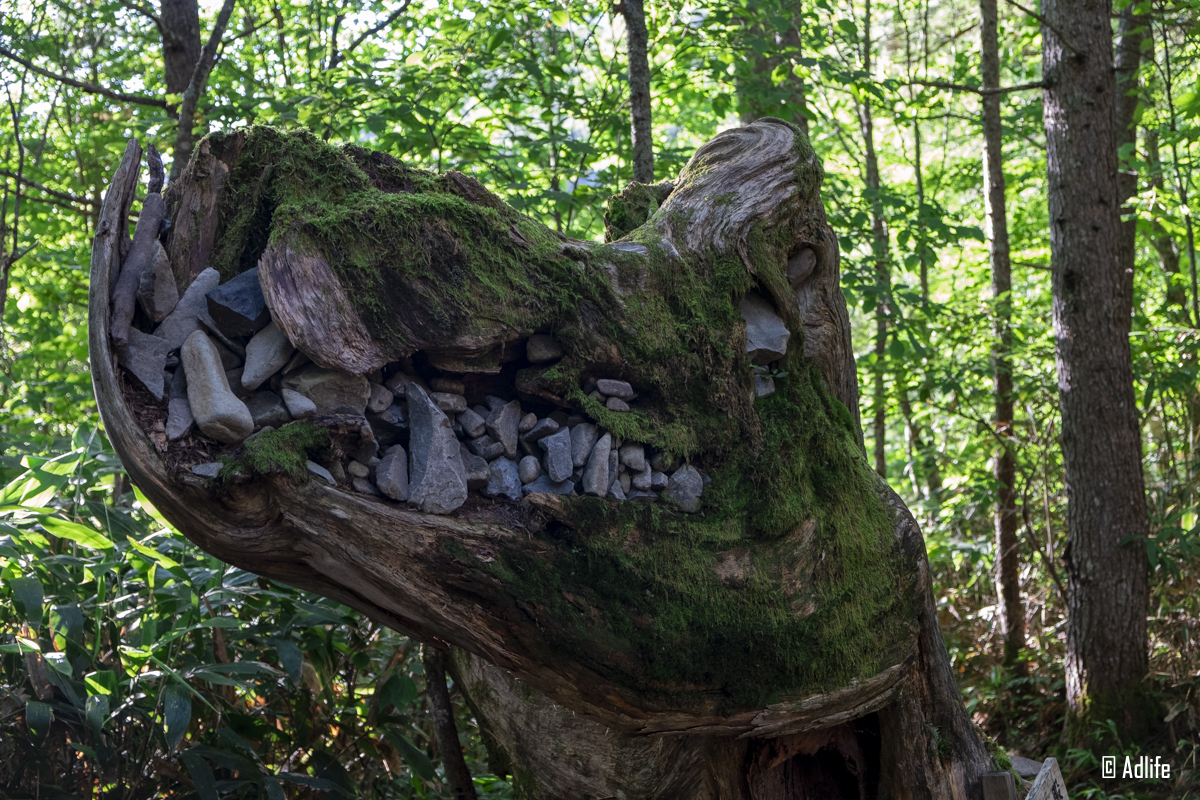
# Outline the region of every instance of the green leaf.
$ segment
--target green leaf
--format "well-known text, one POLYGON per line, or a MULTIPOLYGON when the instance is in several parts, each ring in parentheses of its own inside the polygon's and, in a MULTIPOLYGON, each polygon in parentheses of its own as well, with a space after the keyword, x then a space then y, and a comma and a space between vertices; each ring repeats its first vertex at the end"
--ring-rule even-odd
POLYGON ((113 542, 101 533, 87 526, 54 516, 45 516, 38 521, 47 532, 61 539, 67 539, 95 550, 111 550, 114 546, 113 542))
POLYGON ((551 19, 554 25, 560 27, 566 27, 569 23, 569 13, 565 10, 554 10, 551 15, 551 19))
POLYGON ((398 751, 408 766, 420 777, 426 780, 432 779, 435 773, 433 764, 427 756, 410 742, 406 737, 393 727, 389 726, 383 729, 385 739, 394 749, 398 751))
POLYGON ((177 562, 154 549, 132 539, 128 539, 129 544, 138 552, 167 569, 176 568, 181 565, 177 562))
POLYGON ((407 674, 395 674, 376 689, 378 707, 381 712, 385 712, 390 705, 398 711, 404 710, 416 697, 418 693, 417 686, 407 674))
POLYGON ((85 702, 85 718, 88 725, 97 736, 101 733, 110 713, 110 703, 108 695, 94 695, 87 698, 85 702))
POLYGON ((180 755, 181 761, 183 762, 201 800, 220 800, 216 785, 216 781, 211 768, 205 759, 196 753, 188 750, 180 755))
POLYGON ((25 715, 26 725, 35 744, 40 745, 46 737, 54 720, 53 709, 46 703, 31 700, 26 704, 25 715))
POLYGON ((172 685, 164 689, 163 702, 164 733, 168 752, 174 751, 186 733, 190 723, 192 711, 192 705, 190 695, 178 686, 172 685))
POLYGON ((280 663, 289 677, 296 683, 300 682, 303 660, 303 654, 297 645, 290 641, 284 640, 276 640, 276 648, 280 663))
POLYGON ((116 691, 117 681, 115 672, 111 670, 104 670, 91 673, 84 678, 85 685, 87 686, 88 694, 94 696, 107 696, 112 694, 116 691))
POLYGON ((9 582, 14 594, 24 610, 27 621, 35 628, 40 626, 42 616, 44 591, 41 582, 35 577, 26 576, 13 579, 9 582))

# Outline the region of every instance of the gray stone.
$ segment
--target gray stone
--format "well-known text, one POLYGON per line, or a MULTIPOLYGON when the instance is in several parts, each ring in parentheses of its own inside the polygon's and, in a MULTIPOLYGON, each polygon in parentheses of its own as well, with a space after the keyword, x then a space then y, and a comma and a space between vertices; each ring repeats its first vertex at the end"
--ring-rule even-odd
POLYGON ((523 487, 523 492, 525 495, 536 494, 543 494, 570 495, 575 488, 575 484, 571 480, 567 480, 560 483, 553 483, 547 476, 543 475, 523 487))
POLYGON ((327 470, 334 479, 336 483, 345 483, 347 480, 347 476, 343 467, 339 461, 332 461, 327 470))
POLYGON ((369 383, 369 394, 366 409, 370 412, 376 414, 381 413, 391 406, 394 398, 392 392, 385 387, 377 383, 369 383))
POLYGON ((626 412, 630 410, 630 406, 622 399, 615 397, 609 397, 606 401, 605 405, 608 410, 616 412, 626 412))
POLYGON ((279 427, 291 421, 291 416, 281 398, 272 391, 263 391, 255 394, 246 401, 246 406, 250 412, 256 428, 267 426, 279 427))
POLYGON ((560 424, 553 420, 548 418, 538 421, 523 438, 531 444, 560 431, 560 424))
POLYGON ((465 386, 462 381, 441 377, 430 379, 429 385, 432 391, 461 395, 465 393, 465 386))
POLYGON ((310 460, 306 461, 306 467, 308 471, 327 482, 330 486, 336 486, 336 480, 329 470, 310 460))
POLYGON ((182 366, 175 370, 168 385, 168 397, 171 399, 186 398, 186 373, 182 366))
POLYGON ((408 463, 406 451, 401 445, 394 445, 388 449, 375 468, 375 475, 376 485, 379 491, 391 499, 404 502, 408 499, 408 463))
POLYGON ((768 396, 774 393, 776 389, 773 377, 756 372, 754 375, 754 383, 755 399, 768 396))
POLYGON ((167 341, 169 350, 179 349, 192 333, 200 329, 199 313, 206 308, 206 293, 218 285, 221 276, 215 269, 209 268, 203 271, 194 279, 172 311, 154 331, 154 335, 167 341))
POLYGON ((485 405, 478 404, 471 407, 472 410, 482 419, 486 419, 492 411, 485 405))
MULTIPOLYGON (((246 389, 242 382, 242 376, 244 372, 243 366, 230 369, 226 369, 225 373, 227 381, 232 392, 243 401, 249 398, 251 392, 246 389)), ((211 343, 216 347, 216 342, 210 339, 211 343)))
POLYGON ((393 404, 379 414, 368 414, 367 418, 378 441, 384 446, 394 444, 408 433, 408 420, 405 407, 397 404, 393 404))
POLYGON ((588 394, 588 396, 603 405, 606 401, 606 397, 597 390, 594 390, 588 394))
POLYGON ((529 484, 536 480, 541 475, 541 464, 536 456, 530 455, 521 459, 518 465, 518 471, 520 479, 523 484, 529 484))
POLYGON ((285 333, 272 321, 254 336, 246 346, 246 358, 242 381, 247 389, 254 390, 285 366, 293 356, 295 349, 285 333))
POLYGON ((610 448, 609 463, 609 471, 608 480, 610 484, 618 478, 619 472, 619 454, 618 450, 615 446, 610 448))
POLYGON ((394 397, 399 398, 406 397, 407 387, 413 383, 428 391, 423 381, 418 377, 408 375, 402 372, 398 372, 384 382, 384 386, 394 393, 394 397))
POLYGON ((646 469, 646 462, 643 445, 636 443, 626 443, 620 449, 620 457, 621 463, 627 466, 633 471, 640 472, 646 469))
POLYGON ((770 302, 755 292, 749 292, 742 299, 740 305, 741 314, 746 324, 746 351, 754 364, 767 364, 780 358, 786 354, 790 333, 781 317, 777 314, 770 302))
POLYGON ((506 405, 508 401, 492 395, 487 395, 485 398, 485 402, 490 412, 493 411, 506 405))
POLYGON ((283 374, 289 374, 311 363, 311 359, 302 351, 297 350, 295 353, 283 368, 283 374))
POLYGON ((123 367, 157 400, 163 400, 165 393, 164 372, 168 353, 170 349, 168 342, 161 338, 130 327, 125 345, 118 350, 118 363, 123 367))
POLYGON ((594 445, 586 463, 582 480, 584 492, 591 495, 602 497, 606 494, 611 483, 609 476, 609 453, 611 449, 611 434, 605 433, 594 445))
POLYGON ((627 472, 619 475, 618 482, 622 490, 623 494, 628 494, 632 487, 632 482, 631 475, 627 472))
POLYGON ((466 447, 460 443, 460 453, 463 463, 469 490, 481 491, 486 487, 489 477, 489 466, 487 460, 470 452, 466 447))
POLYGON ((208 312, 221 331, 230 337, 251 336, 266 326, 271 319, 259 281, 258 268, 255 267, 210 290, 206 295, 208 312))
POLYGON ((698 510, 700 505, 700 497, 704 483, 701 474, 693 466, 686 465, 681 467, 672 474, 663 495, 680 507, 683 511, 694 512, 698 510))
POLYGON ((311 400, 298 392, 284 387, 281 392, 282 399, 285 405, 287 410, 294 419, 305 419, 316 414, 317 409, 315 403, 311 400))
POLYGON ((220 340, 212 339, 213 343, 217 350, 224 369, 227 371, 244 366, 244 359, 236 352, 224 344, 220 340))
POLYGON ((817 264, 817 257, 815 252, 812 248, 806 247, 787 261, 786 276, 792 289, 797 289, 813 272, 817 264))
POLYGON ((565 428, 540 440, 539 444, 546 453, 545 460, 547 474, 552 482, 558 483, 568 479, 573 471, 570 430, 565 428))
POLYGON ((426 513, 443 514, 449 513, 460 507, 467 497, 467 483, 458 440, 454 436, 450 420, 442 410, 436 406, 425 391, 415 384, 409 384, 407 388, 410 422, 410 466, 409 501, 426 513))
POLYGON ((669 478, 666 473, 658 471, 652 471, 651 476, 651 488, 656 489, 661 489, 666 487, 669 482, 669 478))
POLYGON ((246 405, 231 392, 226 374, 222 369, 216 350, 206 333, 196 330, 188 337, 182 349, 183 366, 188 377, 187 392, 189 404, 197 425, 204 434, 223 443, 231 444, 242 441, 254 431, 254 421, 246 405))
POLYGON ((596 389, 607 397, 615 397, 625 400, 630 400, 635 399, 636 395, 632 387, 628 382, 609 379, 599 379, 596 383, 596 389))
POLYGON ((570 429, 571 433, 572 453, 573 466, 577 468, 584 466, 587 462, 593 448, 599 436, 597 425, 589 423, 582 423, 570 429))
POLYGON ((676 468, 678 458, 665 452, 657 452, 650 459, 650 464, 654 470, 666 473, 672 472, 676 468))
POLYGON ((473 439, 484 435, 486 430, 485 419, 472 409, 469 408, 458 415, 458 420, 466 436, 473 439))
POLYGON ((521 434, 525 434, 534 428, 538 421, 537 415, 531 412, 523 416, 518 426, 518 432, 521 434))
POLYGON ((470 449, 477 455, 487 461, 490 461, 504 454, 505 450, 504 445, 485 435, 469 442, 470 449))
POLYGON ((568 416, 566 423, 567 427, 573 428, 580 424, 587 422, 586 418, 577 414, 568 416))
POLYGON ((308 398, 315 404, 318 414, 324 415, 337 413, 339 408, 353 409, 357 414, 364 415, 370 394, 369 384, 365 377, 336 370, 326 369, 313 364, 296 373, 284 377, 282 387, 296 391, 308 398))
POLYGON ((155 323, 162 322, 178 303, 179 293, 168 255, 160 242, 154 241, 156 250, 152 266, 143 273, 137 293, 138 304, 146 315, 155 323))
POLYGON ((198 464, 192 467, 191 471, 198 476, 211 479, 217 477, 224 465, 220 462, 210 462, 208 463, 198 464))
POLYGON ((626 493, 626 499, 631 501, 652 502, 657 500, 658 496, 655 492, 646 490, 634 489, 626 493))
POLYGON ((462 395, 439 392, 433 392, 429 394, 430 399, 443 411, 447 413, 460 413, 467 410, 467 406, 466 399, 462 395))
POLYGON ((620 501, 624 501, 626 498, 623 488, 620 481, 613 481, 606 496, 609 499, 620 501))
POLYGON ((653 472, 647 463, 643 470, 633 475, 631 481, 633 488, 644 491, 651 489, 652 485, 653 472))
POLYGON ((515 501, 521 500, 522 495, 522 483, 519 477, 518 465, 511 458, 501 457, 491 462, 489 469, 489 479, 483 494, 490 497, 498 497, 502 496, 515 501))
POLYGON ((529 361, 536 364, 548 362, 562 357, 564 353, 563 349, 554 337, 546 334, 534 334, 528 340, 526 346, 526 354, 529 361))
MULTIPOLYGON (((518 427, 521 415, 520 403, 517 399, 494 407, 485 421, 488 431, 495 440, 503 445, 505 455, 510 458, 516 458, 518 450, 518 427)), ((494 398, 488 397, 489 405, 494 398)))
POLYGON ((587 377, 582 385, 582 390, 586 395, 596 390, 597 380, 593 377, 587 377))
POLYGON ((1043 762, 1016 755, 1009 755, 1010 760, 1013 768, 1021 777, 1026 778, 1036 777, 1040 772, 1043 766, 1043 762))
POLYGON ((370 474, 370 468, 366 465, 354 460, 349 462, 346 468, 347 473, 353 477, 360 478, 367 478, 370 474))
POLYGON ((374 484, 364 477, 353 477, 351 481, 351 485, 354 491, 364 494, 375 496, 380 496, 381 494, 374 484))
POLYGON ((164 428, 169 441, 178 440, 190 432, 194 424, 194 420, 187 397, 171 398, 168 404, 168 417, 164 428))

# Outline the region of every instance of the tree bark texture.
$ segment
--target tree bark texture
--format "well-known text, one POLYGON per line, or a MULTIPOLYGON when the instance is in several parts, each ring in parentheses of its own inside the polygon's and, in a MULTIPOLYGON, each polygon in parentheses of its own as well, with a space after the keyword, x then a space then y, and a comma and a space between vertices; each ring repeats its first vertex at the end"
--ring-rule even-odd
POLYGON ((621 6, 626 25, 627 35, 628 77, 630 89, 630 103, 634 181, 645 184, 652 184, 654 180, 652 124, 652 115, 650 97, 650 73, 648 59, 648 37, 643 0, 622 0, 621 6))
POLYGON ((181 95, 187 89, 201 54, 199 9, 197 0, 160 0, 160 19, 162 26, 164 73, 168 94, 181 95))
MULTIPOLYGON (((416 171, 383 154, 326 144, 310 134, 259 128, 207 137, 165 197, 173 220, 165 246, 181 285, 211 266, 228 279, 254 266, 274 324, 316 365, 358 377, 398 361, 430 374, 454 373, 479 396, 512 390, 523 402, 590 414, 603 427, 686 459, 712 476, 706 500, 690 515, 663 505, 536 493, 514 503, 474 497, 444 516, 316 480, 253 460, 251 444, 222 445, 197 435, 169 443, 152 435, 166 412, 114 364, 107 287, 122 257, 117 222, 132 195, 139 152, 133 144, 106 199, 93 249, 90 344, 94 385, 107 432, 134 481, 168 519, 208 553, 256 573, 324 594, 436 648, 454 648, 460 683, 529 797, 584 797, 604 786, 645 797, 807 798, 805 786, 829 788, 825 796, 967 797, 991 762, 962 705, 938 630, 921 534, 903 505, 863 460, 847 309, 839 287, 837 244, 820 204, 821 165, 803 133, 783 121, 766 119, 721 134, 699 150, 673 184, 629 187, 610 206, 637 205, 620 218, 641 222, 606 244, 569 239, 517 213, 466 174, 416 171), (774 394, 757 400, 738 301, 752 290, 774 309, 792 334, 774 394), (636 410, 611 412, 577 388, 591 378, 621 378, 637 388, 636 410), (530 365, 527 339, 538 331, 553 334, 565 353, 551 367, 530 365), (194 475, 188 465, 222 455, 232 464, 216 482, 194 475)), ((285 424, 283 430, 325 436, 321 451, 292 456, 337 460, 371 442, 370 426, 350 412, 285 424)))
MULTIPOLYGON (((996 578, 1003 623, 1005 666, 1018 667, 1025 644, 1025 618, 1019 583, 1020 553, 1017 531, 1015 456, 1011 441, 1013 433, 1013 397, 1011 307, 1011 268, 1006 209, 1006 185, 1003 172, 1001 104, 1001 94, 983 94, 981 99, 984 142, 984 173, 989 249, 992 277, 994 325, 993 363, 994 375, 994 427, 1000 442, 994 465, 997 496, 994 517, 995 528, 996 578)), ((984 89, 998 89, 1000 80, 997 0, 980 0, 982 85, 984 89)))
POLYGON ((455 722, 446 679, 447 669, 447 653, 430 646, 424 646, 422 654, 422 661, 426 682, 426 693, 434 723, 435 737, 442 760, 447 786, 453 800, 474 800, 477 796, 471 775, 465 761, 455 722))
POLYGON ((1136 724, 1149 710, 1139 690, 1147 669, 1146 608, 1148 600, 1147 561, 1141 538, 1148 534, 1137 410, 1133 386, 1130 343, 1133 278, 1123 265, 1117 151, 1117 95, 1110 21, 1111 4, 1105 0, 1047 0, 1042 9, 1050 26, 1043 29, 1044 112, 1047 149, 1049 218, 1051 227, 1053 314, 1062 419, 1063 454, 1068 496, 1068 547, 1064 557, 1068 575, 1067 686, 1070 736, 1082 740, 1091 720, 1115 719, 1121 727, 1136 724))
POLYGON ((178 177, 179 170, 190 161, 195 140, 195 129, 197 109, 218 55, 218 49, 237 0, 226 0, 219 11, 209 38, 200 53, 183 91, 178 113, 176 139, 173 155, 171 178, 178 177))

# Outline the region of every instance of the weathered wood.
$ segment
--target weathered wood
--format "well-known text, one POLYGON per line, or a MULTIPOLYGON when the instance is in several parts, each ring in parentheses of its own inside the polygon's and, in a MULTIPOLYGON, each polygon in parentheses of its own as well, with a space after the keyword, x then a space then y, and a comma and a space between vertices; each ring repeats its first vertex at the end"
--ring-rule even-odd
POLYGON ((1003 771, 985 773, 981 779, 981 784, 983 800, 1017 800, 1017 792, 1014 777, 1011 772, 1003 771))
POLYGON ((1024 800, 1068 800, 1068 795, 1062 775, 1055 758, 1046 758, 1042 768, 1024 800))

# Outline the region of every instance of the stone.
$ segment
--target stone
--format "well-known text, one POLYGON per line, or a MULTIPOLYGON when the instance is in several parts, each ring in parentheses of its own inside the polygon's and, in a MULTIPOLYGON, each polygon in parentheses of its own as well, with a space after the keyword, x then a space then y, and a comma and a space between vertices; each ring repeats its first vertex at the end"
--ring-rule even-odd
POLYGON ((336 486, 336 480, 330 471, 310 460, 306 461, 306 469, 311 473, 322 479, 332 486, 336 486))
POLYGON ((415 384, 426 390, 424 383, 420 378, 406 374, 402 372, 397 372, 388 379, 383 385, 392 392, 396 398, 402 398, 406 397, 407 387, 411 384, 415 384))
POLYGON ((645 491, 652 489, 653 472, 647 463, 642 470, 632 476, 631 483, 634 489, 645 491))
POLYGON ((194 279, 171 312, 154 331, 154 335, 167 341, 169 350, 179 349, 193 332, 200 330, 199 313, 206 308, 206 293, 218 285, 221 276, 215 269, 207 268, 194 279))
POLYGON ((190 406, 186 397, 170 399, 168 405, 168 417, 165 426, 165 430, 168 440, 173 441, 178 440, 190 432, 194 424, 194 418, 191 412, 190 406))
POLYGON ((185 370, 180 365, 174 372, 168 384, 168 397, 171 399, 186 398, 186 387, 187 383, 185 370))
POLYGON ((462 395, 439 392, 433 392, 428 395, 438 407, 438 408, 447 413, 460 413, 467 410, 467 406, 466 399, 462 395))
POLYGON ((490 412, 502 407, 507 404, 507 401, 502 398, 491 395, 487 395, 485 398, 485 402, 490 412))
POLYGON ((632 479, 630 474, 626 472, 619 475, 618 479, 618 483, 622 489, 622 493, 627 495, 632 487, 632 479))
POLYGON ((369 413, 380 414, 392 405, 394 397, 390 390, 378 383, 369 383, 369 394, 366 409, 369 413))
POLYGON ((700 505, 700 497, 704 483, 699 471, 690 465, 684 465, 672 474, 663 495, 681 508, 685 512, 694 512, 698 510, 700 505))
POLYGON ((620 449, 620 462, 636 472, 640 472, 646 469, 646 462, 643 445, 638 443, 625 443, 620 449))
POLYGON ((303 367, 311 363, 311 359, 306 354, 301 351, 297 350, 284 367, 282 371, 284 375, 294 372, 303 367))
POLYGON ((491 412, 491 411, 486 405, 478 404, 471 407, 472 410, 483 419, 487 418, 491 412))
POLYGON ((577 468, 582 467, 586 464, 599 436, 598 427, 591 423, 583 423, 571 429, 572 457, 573 466, 577 468))
POLYGON ((167 252, 160 242, 154 241, 156 250, 152 265, 143 273, 137 292, 137 301, 146 316, 156 324, 162 322, 178 303, 179 299, 178 289, 167 252))
POLYGON ((626 499, 628 500, 646 502, 653 502, 658 499, 658 495, 652 491, 633 489, 626 494, 626 499))
MULTIPOLYGON (((242 376, 245 368, 239 367, 225 370, 226 379, 232 392, 238 397, 243 400, 248 399, 251 393, 245 387, 242 382, 242 376)), ((215 347, 217 343, 210 340, 215 347)))
POLYGON ((537 494, 544 494, 567 495, 571 494, 575 488, 575 484, 570 480, 564 481, 560 483, 553 483, 547 476, 543 475, 534 481, 524 486, 523 491, 524 495, 537 494))
POLYGON ((596 389, 601 393, 607 397, 616 397, 623 400, 630 400, 635 399, 636 395, 632 387, 628 382, 609 379, 599 379, 596 383, 596 389))
POLYGON ((582 390, 584 394, 589 394, 596 390, 597 380, 593 377, 587 377, 582 385, 582 390))
POLYGON ((573 428, 580 424, 582 424, 587 421, 583 416, 576 414, 568 416, 566 423, 567 427, 573 428))
POLYGON ((338 413, 339 408, 353 409, 359 415, 364 414, 370 394, 369 384, 365 377, 344 372, 311 365, 296 373, 285 377, 282 384, 283 388, 299 392, 315 404, 317 413, 323 415, 338 413))
POLYGON ((595 400, 603 405, 606 401, 606 397, 597 390, 594 390, 587 395, 587 396, 595 400))
POLYGON ((394 444, 408 435, 408 420, 405 407, 397 404, 393 404, 379 414, 368 413, 367 418, 378 441, 384 446, 394 444))
POLYGON ((486 461, 490 461, 499 456, 505 453, 504 445, 495 441, 489 436, 485 435, 469 442, 469 448, 477 455, 486 461))
POLYGON ((620 481, 613 481, 606 496, 609 499, 620 501, 624 501, 626 498, 623 488, 620 481))
POLYGON ((366 465, 354 460, 349 462, 346 468, 347 473, 353 477, 358 478, 367 478, 370 474, 370 468, 366 465))
POLYGON ((206 296, 208 313, 222 332, 231 337, 252 336, 267 325, 271 319, 259 281, 258 268, 254 267, 238 275, 209 291, 206 296))
POLYGON ((130 327, 125 345, 118 349, 118 363, 128 371, 157 401, 164 399, 166 386, 164 379, 164 373, 168 353, 171 349, 168 342, 161 338, 130 327))
POLYGON ((336 483, 343 483, 347 481, 347 476, 343 467, 339 461, 332 461, 327 470, 334 479, 336 483))
POLYGON ((664 488, 668 485, 669 479, 666 473, 658 471, 651 471, 651 489, 660 489, 664 488))
POLYGON ((430 379, 429 384, 432 391, 437 392, 455 394, 461 395, 465 394, 465 386, 462 381, 441 377, 430 379))
POLYGON ((538 421, 529 432, 525 434, 523 438, 528 442, 532 444, 550 435, 560 432, 560 425, 554 420, 547 418, 538 421))
POLYGON ((386 452, 375 469, 376 486, 380 492, 391 499, 403 502, 408 499, 409 484, 408 477, 408 458, 404 447, 400 445, 393 445, 386 452))
POLYGON ((467 497, 466 475, 460 452, 460 444, 454 436, 450 420, 419 385, 409 384, 406 393, 409 407, 410 429, 410 477, 408 500, 426 513, 441 514, 449 513, 460 507, 467 497))
POLYGON ((486 428, 485 419, 472 409, 469 408, 459 414, 458 420, 463 430, 465 436, 473 439, 484 435, 486 428))
POLYGON ((546 453, 545 458, 546 472, 552 482, 558 483, 568 479, 573 471, 570 430, 563 428, 557 432, 540 440, 539 444, 546 453))
POLYGON ((797 289, 812 273, 815 269, 817 264, 817 257, 815 251, 809 247, 804 247, 795 255, 788 259, 786 270, 786 277, 792 289, 797 289))
POLYGON ((220 462, 210 462, 192 466, 191 471, 198 476, 211 479, 217 477, 224 465, 220 462))
POLYGON ((602 497, 606 494, 611 483, 609 476, 609 453, 611 449, 611 435, 606 433, 594 445, 586 463, 582 480, 584 492, 591 495, 602 497))
POLYGON ((243 385, 250 390, 256 389, 273 375, 285 367, 295 352, 295 348, 285 334, 273 321, 255 334, 246 347, 246 358, 242 381, 243 385))
POLYGON ((616 446, 610 447, 609 462, 609 471, 608 480, 610 484, 618 478, 619 472, 619 452, 616 446))
POLYGON ((541 474, 541 464, 536 456, 530 455, 521 459, 518 465, 518 472, 520 479, 523 484, 529 484, 536 480, 541 474))
POLYGON ((253 432, 254 424, 251 414, 245 403, 238 399, 231 390, 225 373, 221 368, 218 353, 206 333, 196 330, 188 337, 182 349, 183 366, 188 377, 187 392, 189 405, 197 425, 204 434, 223 443, 232 444, 243 440, 253 432))
POLYGON ((526 355, 529 361, 536 364, 549 362, 562 357, 564 353, 563 349, 555 338, 547 334, 533 334, 526 343, 526 355))
POLYGON ((1043 762, 1016 755, 1009 755, 1013 770, 1023 778, 1032 778, 1037 776, 1040 772, 1043 766, 1043 762))
POLYGON ((609 397, 606 401, 605 405, 608 410, 616 412, 626 412, 630 410, 630 406, 622 399, 615 397, 609 397))
POLYGON ((281 397, 289 414, 295 419, 305 419, 316 414, 317 408, 313 401, 296 391, 284 387, 281 391, 281 397))
POLYGON ((678 459, 676 457, 665 452, 657 452, 650 459, 650 464, 654 470, 666 473, 672 472, 676 468, 678 459))
POLYGON ((518 501, 522 496, 522 483, 519 477, 518 464, 510 458, 500 457, 491 462, 489 469, 489 477, 487 485, 483 493, 490 497, 506 497, 511 500, 518 501))
POLYGON ((244 366, 244 361, 242 357, 219 340, 214 339, 213 343, 217 350, 223 367, 227 371, 244 366))
POLYGON ((351 481, 351 485, 354 491, 364 494, 375 496, 380 496, 381 494, 374 484, 364 477, 353 477, 351 481))
POLYGON ((254 394, 246 402, 246 406, 250 412, 256 428, 267 426, 279 427, 290 422, 292 418, 280 396, 270 391, 263 391, 254 394))
POLYGON ((538 423, 538 416, 534 413, 531 412, 523 416, 518 426, 518 433, 523 434, 528 433, 538 423))
POLYGON ((746 324, 746 352, 754 364, 765 365, 786 355, 790 334, 783 320, 776 312, 770 302, 755 292, 749 292, 742 299, 740 305, 741 314, 746 324))
POLYGON ((774 393, 776 389, 773 377, 756 372, 754 375, 754 390, 756 399, 768 396, 774 393))
MULTIPOLYGON (((517 399, 493 407, 491 412, 485 421, 488 432, 495 440, 503 445, 505 455, 509 458, 515 458, 518 451, 518 427, 521 415, 520 403, 517 399)), ((489 406, 494 398, 488 396, 489 406)))
POLYGON ((489 466, 487 460, 470 452, 466 447, 460 443, 460 452, 463 462, 469 490, 481 491, 486 487, 489 477, 489 466))

